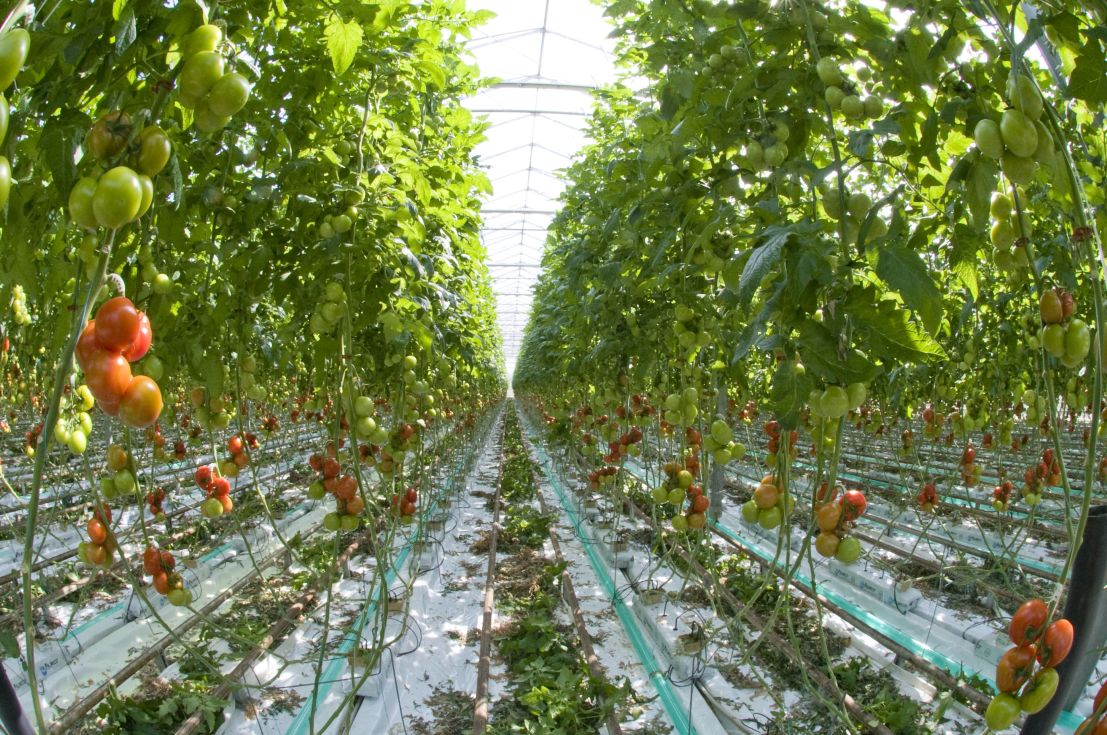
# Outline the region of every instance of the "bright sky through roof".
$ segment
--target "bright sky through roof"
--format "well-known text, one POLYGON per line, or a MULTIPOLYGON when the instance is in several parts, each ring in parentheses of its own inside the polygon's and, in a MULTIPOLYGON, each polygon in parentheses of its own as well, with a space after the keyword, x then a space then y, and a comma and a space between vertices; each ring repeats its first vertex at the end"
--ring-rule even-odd
POLYGON ((490 9, 498 15, 475 32, 469 47, 484 77, 497 77, 501 82, 466 101, 467 106, 489 118, 488 140, 475 151, 491 180, 494 192, 485 204, 482 238, 488 254, 509 377, 513 371, 530 310, 533 285, 537 279, 547 228, 558 205, 557 199, 563 187, 556 174, 586 142, 582 129, 593 102, 588 90, 614 81, 613 41, 607 38, 611 29, 599 6, 587 0, 468 0, 470 10, 490 9))

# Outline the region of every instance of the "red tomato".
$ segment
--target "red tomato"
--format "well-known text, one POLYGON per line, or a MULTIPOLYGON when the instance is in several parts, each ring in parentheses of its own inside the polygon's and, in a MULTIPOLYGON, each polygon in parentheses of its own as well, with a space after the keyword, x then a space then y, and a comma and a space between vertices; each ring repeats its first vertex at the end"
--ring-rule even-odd
POLYGON ((323 473, 325 478, 331 478, 336 477, 340 470, 340 465, 334 458, 328 458, 323 465, 323 473))
POLYGON ((1042 666, 1049 668, 1054 667, 1066 658, 1072 647, 1074 632, 1071 622, 1062 618, 1049 625, 1046 629, 1039 646, 1038 659, 1042 666))
POLYGON ((1040 599, 1032 599, 1023 603, 1014 614, 1009 625, 1010 640, 1018 646, 1025 646, 1036 641, 1043 631, 1046 625, 1048 617, 1048 609, 1044 601, 1040 599))
POLYGON ((164 595, 168 593, 169 589, 169 578, 167 573, 163 571, 159 571, 153 575, 153 586, 157 592, 164 595))
POLYGON ((848 490, 842 495, 841 502, 844 515, 847 521, 853 521, 860 517, 865 511, 867 507, 867 502, 863 493, 858 490, 848 490))
POLYGON ((135 362, 143 358, 149 350, 152 342, 152 328, 148 316, 143 312, 139 312, 139 329, 136 337, 122 352, 123 356, 127 358, 129 362, 135 362))
POLYGON ((90 358, 85 369, 85 382, 96 399, 109 414, 108 407, 118 407, 124 394, 130 386, 132 380, 131 369, 125 358, 118 354, 104 350, 97 350, 90 358))
POLYGON ((1002 656, 997 665, 996 678, 996 685, 1000 692, 1009 693, 1015 692, 1028 680, 1033 669, 1036 651, 1033 645, 1012 647, 1002 656))
POLYGON ((87 546, 86 556, 90 564, 97 566, 101 566, 108 560, 108 553, 104 546, 93 543, 87 546))
POLYGON ((199 487, 204 488, 211 484, 213 476, 212 470, 210 466, 205 465, 198 468, 195 473, 195 482, 199 487))
POLYGON ((229 513, 233 509, 234 505, 232 500, 227 494, 222 496, 217 496, 222 504, 224 513, 229 513))
POLYGON ((99 520, 94 518, 87 521, 86 529, 90 540, 93 544, 102 545, 108 540, 108 532, 106 526, 99 520))
POLYGON ((232 455, 236 455, 242 452, 244 448, 244 446, 242 438, 238 436, 232 436, 228 441, 228 450, 232 455))
POLYGON ((417 501, 417 492, 413 487, 407 490, 405 497, 405 501, 414 505, 417 501))
POLYGON ((401 513, 404 515, 412 515, 415 513, 416 507, 414 503, 409 502, 405 500, 401 505, 401 513))
POLYGON ((157 383, 147 376, 135 376, 120 401, 119 416, 123 423, 134 428, 144 428, 155 423, 162 410, 163 404, 161 393, 157 383))
POLYGON ((160 553, 160 560, 161 568, 168 571, 174 570, 175 564, 175 559, 169 551, 162 550, 160 553))
POLYGON ((96 341, 95 332, 95 320, 90 320, 86 325, 79 338, 76 347, 76 356, 79 367, 84 371, 87 371, 87 366, 93 355, 100 350, 99 346, 96 341))
POLYGON ((121 296, 110 299, 101 306, 96 314, 96 341, 101 348, 118 352, 127 348, 139 335, 141 321, 139 312, 128 298, 121 296))
POLYGON ((217 477, 212 482, 212 496, 221 498, 228 496, 231 488, 229 480, 224 477, 217 477))
POLYGON ((161 571, 161 555, 158 550, 151 546, 148 546, 143 553, 143 566, 144 570, 147 574, 154 575, 161 571))

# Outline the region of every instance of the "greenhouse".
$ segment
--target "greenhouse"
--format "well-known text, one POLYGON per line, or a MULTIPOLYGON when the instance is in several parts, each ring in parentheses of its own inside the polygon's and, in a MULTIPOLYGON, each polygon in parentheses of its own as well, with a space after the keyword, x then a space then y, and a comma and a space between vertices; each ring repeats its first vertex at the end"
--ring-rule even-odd
POLYGON ((5 0, 0 16, 0 731, 6 735, 988 735, 1107 735, 1107 3, 1055 0, 347 0, 5 0))

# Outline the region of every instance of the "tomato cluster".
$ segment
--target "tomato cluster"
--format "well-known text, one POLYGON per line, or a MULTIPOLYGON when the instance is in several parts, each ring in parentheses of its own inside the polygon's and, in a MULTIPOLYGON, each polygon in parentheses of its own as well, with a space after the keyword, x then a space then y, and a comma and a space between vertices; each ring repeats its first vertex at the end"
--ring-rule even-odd
MULTIPOLYGON (((360 523, 360 517, 365 508, 364 500, 358 495, 358 484, 354 474, 342 473, 334 443, 329 443, 327 449, 327 457, 317 453, 309 457, 309 465, 321 475, 308 488, 308 497, 316 500, 324 498, 327 493, 333 494, 336 501, 336 510, 324 516, 324 527, 334 532, 339 530, 354 531, 360 523)), ((403 515, 411 515, 414 511, 414 499, 409 513, 404 511, 403 515)), ((395 500, 398 496, 393 496, 394 500, 393 505, 394 509, 400 507, 395 500)), ((401 510, 407 510, 405 505, 401 510)))
POLYGON ((982 474, 982 469, 979 465, 975 463, 976 455, 976 451, 970 442, 964 449, 959 462, 962 483, 967 487, 971 487, 978 484, 982 474))
MULTIPOLYGON (((763 431, 768 437, 766 448, 767 453, 765 459, 766 464, 771 468, 776 467, 777 461, 777 455, 780 449, 781 437, 781 428, 779 422, 772 420, 765 424, 763 431)), ((796 454, 796 444, 798 440, 798 431, 794 430, 789 433, 788 440, 788 453, 793 459, 796 454)))
POLYGON ((196 484, 206 493, 207 497, 201 504, 201 512, 205 517, 214 518, 231 511, 235 505, 230 497, 231 485, 226 476, 216 474, 210 466, 204 465, 197 468, 194 477, 196 484))
MULTIPOLYGON (((30 36, 27 30, 19 28, 5 33, 0 39, 0 142, 2 144, 7 132, 10 112, 8 103, 3 93, 13 82, 25 63, 30 48, 30 36)), ((11 165, 6 157, 0 155, 0 208, 6 207, 12 183, 11 165)))
POLYGON ((192 602, 193 597, 191 592, 184 585, 183 579, 179 573, 175 572, 176 560, 169 551, 157 549, 151 545, 146 548, 143 553, 143 568, 145 573, 151 576, 152 585, 158 593, 166 596, 169 602, 175 606, 186 606, 192 602))
MULTIPOLYGON (((26 305, 26 296, 25 291, 21 284, 15 284, 12 289, 12 295, 10 303, 14 321, 16 325, 24 326, 31 323, 31 317, 26 305)), ((5 346, 9 343, 8 338, 5 336, 5 346)), ((0 95, 0 101, 4 98, 0 95)), ((7 347, 5 347, 5 352, 7 351, 7 347)))
POLYGON ((88 322, 77 343, 76 352, 78 364, 84 372, 86 384, 102 410, 112 416, 117 416, 129 427, 144 428, 153 425, 162 411, 162 397, 157 383, 147 376, 132 376, 130 364, 142 358, 151 347, 152 333, 150 322, 145 313, 138 311, 129 299, 120 295, 105 302, 96 313, 96 318, 88 322))
POLYGON ((402 494, 392 494, 390 501, 390 505, 393 515, 400 516, 404 522, 412 522, 415 513, 416 513, 419 495, 415 487, 410 487, 402 494))
POLYGON ((1052 448, 1048 448, 1043 451, 1041 459, 1037 465, 1027 468, 1024 474, 1024 485, 1021 489, 1021 494, 1028 506, 1035 507, 1041 500, 1041 495, 1046 487, 1055 487, 1061 484, 1061 467, 1052 448))
POLYGON ((925 512, 934 512, 937 508, 939 504, 939 495, 936 487, 933 482, 927 482, 916 496, 916 499, 921 510, 925 512))
POLYGON ((776 528, 780 525, 786 513, 791 511, 794 506, 794 499, 790 493, 778 486, 776 478, 771 474, 766 474, 755 489, 751 500, 746 502, 742 508, 743 519, 749 523, 757 523, 763 528, 768 530, 776 528))
POLYGON ((1055 667, 1067 657, 1073 642, 1073 626, 1064 617, 1049 624, 1049 611, 1045 602, 1039 599, 1032 599, 1023 603, 1013 615, 1009 625, 1009 636, 1014 646, 999 659, 996 674, 996 686, 1000 693, 991 702, 986 713, 987 725, 994 730, 1001 730, 1013 725, 1020 712, 1034 714, 1044 709, 1056 692, 1059 679, 1055 667))
POLYGON ((209 397, 208 393, 204 387, 197 387, 190 390, 189 399, 194 411, 193 416, 199 428, 208 429, 224 429, 229 426, 233 416, 233 405, 221 396, 209 397))
POLYGON ((841 492, 839 487, 831 488, 824 482, 815 498, 815 514, 820 533, 816 538, 815 549, 823 557, 833 557, 845 564, 852 564, 860 557, 862 549, 859 541, 855 537, 846 535, 867 508, 867 501, 864 494, 860 490, 854 489, 841 492))
POLYGON ((618 471, 617 467, 609 465, 592 472, 588 475, 589 483, 589 490, 598 491, 602 486, 610 484, 614 481, 618 471))
POLYGON ((256 450, 260 445, 258 438, 255 434, 247 432, 240 435, 234 435, 228 439, 227 448, 230 458, 220 462, 220 473, 226 477, 236 477, 241 469, 249 465, 249 455, 246 450, 256 450))
POLYGON ((101 491, 106 498, 110 500, 132 493, 137 486, 137 481, 131 469, 130 456, 121 446, 112 444, 106 452, 106 462, 108 473, 101 477, 100 482, 101 491))
POLYGON ((160 519, 164 517, 163 502, 167 496, 163 488, 159 487, 147 493, 146 500, 150 512, 155 518, 160 519))
POLYGON ((1091 333, 1089 327, 1083 320, 1071 317, 1074 310, 1074 302, 1071 294, 1061 288, 1043 291, 1039 304, 1039 314, 1043 325, 1038 335, 1042 348, 1068 368, 1078 368, 1083 364, 1089 353, 1091 344, 1091 333))
POLYGON ((177 80, 181 105, 194 110, 194 123, 198 130, 208 133, 218 132, 229 122, 231 117, 242 109, 250 98, 251 85, 244 76, 235 72, 225 72, 225 60, 218 50, 223 40, 222 30, 218 26, 207 23, 194 30, 183 42, 181 52, 185 60, 177 80))
POLYGON ((89 541, 82 541, 78 546, 77 553, 80 560, 86 563, 104 568, 110 568, 114 562, 114 553, 117 548, 116 540, 111 532, 112 513, 110 507, 105 505, 94 507, 92 516, 86 524, 86 530, 89 541))
POLYGON ((693 462, 695 456, 690 456, 683 465, 676 462, 667 462, 663 468, 666 479, 664 483, 653 490, 653 498, 656 504, 660 505, 666 502, 677 507, 679 512, 672 518, 673 529, 681 532, 691 529, 695 530, 702 529, 706 524, 706 511, 709 506, 709 501, 700 485, 695 483, 695 475, 698 470, 698 461, 693 462))

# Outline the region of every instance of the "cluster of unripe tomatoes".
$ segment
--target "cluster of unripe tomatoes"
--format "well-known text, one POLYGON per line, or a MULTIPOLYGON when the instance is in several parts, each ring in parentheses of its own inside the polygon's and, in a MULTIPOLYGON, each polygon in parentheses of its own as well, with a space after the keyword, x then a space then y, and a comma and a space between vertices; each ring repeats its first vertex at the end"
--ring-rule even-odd
POLYGON ((742 510, 743 519, 750 524, 755 522, 763 528, 770 530, 779 527, 785 514, 791 511, 794 506, 794 498, 786 489, 779 486, 773 474, 766 474, 753 492, 753 497, 743 505, 742 510))
POLYGON ((214 518, 232 510, 234 504, 230 497, 231 485, 226 476, 216 474, 210 466, 204 465, 197 468, 194 478, 197 485, 206 493, 207 497, 201 504, 200 509, 203 516, 210 518, 214 518))
POLYGON ((145 573, 151 576, 151 584, 158 593, 166 596, 169 602, 175 606, 185 606, 191 603, 193 598, 192 593, 184 585, 184 581, 180 574, 174 571, 176 565, 176 561, 171 553, 165 550, 160 550, 151 545, 146 548, 143 553, 143 568, 145 573))
POLYGON ((668 503, 677 507, 679 511, 672 519, 673 528, 679 532, 702 529, 706 524, 706 512, 709 506, 709 500, 700 485, 695 483, 695 474, 698 469, 698 462, 692 467, 686 462, 683 466, 676 462, 669 462, 664 465, 665 482, 653 490, 653 499, 656 504, 668 503))
POLYGON ((1043 326, 1038 336, 1042 347, 1051 355, 1059 360, 1067 367, 1075 369, 1082 365, 1090 350, 1091 336, 1089 327, 1083 320, 1071 317, 1074 310, 1074 303, 1071 294, 1061 289, 1043 291, 1039 305, 1040 315, 1043 326))
POLYGON ((146 376, 132 376, 130 364, 142 358, 149 351, 152 341, 152 331, 148 317, 137 309, 129 299, 119 296, 105 302, 86 326, 79 338, 76 348, 77 362, 85 374, 85 382, 101 409, 109 415, 119 417, 126 425, 137 428, 144 428, 155 423, 162 410, 162 397, 157 382, 146 376))
POLYGON ((999 660, 996 672, 996 686, 1000 693, 991 702, 986 713, 987 725, 994 730, 1001 730, 1011 726, 1022 711, 1033 715, 1045 708, 1055 694, 1059 681, 1055 667, 1065 659, 1072 647, 1074 631, 1071 623, 1063 618, 1050 623, 1048 606, 1041 599, 1032 599, 1023 603, 1014 614, 1009 624, 1009 636, 1013 646, 999 660))

